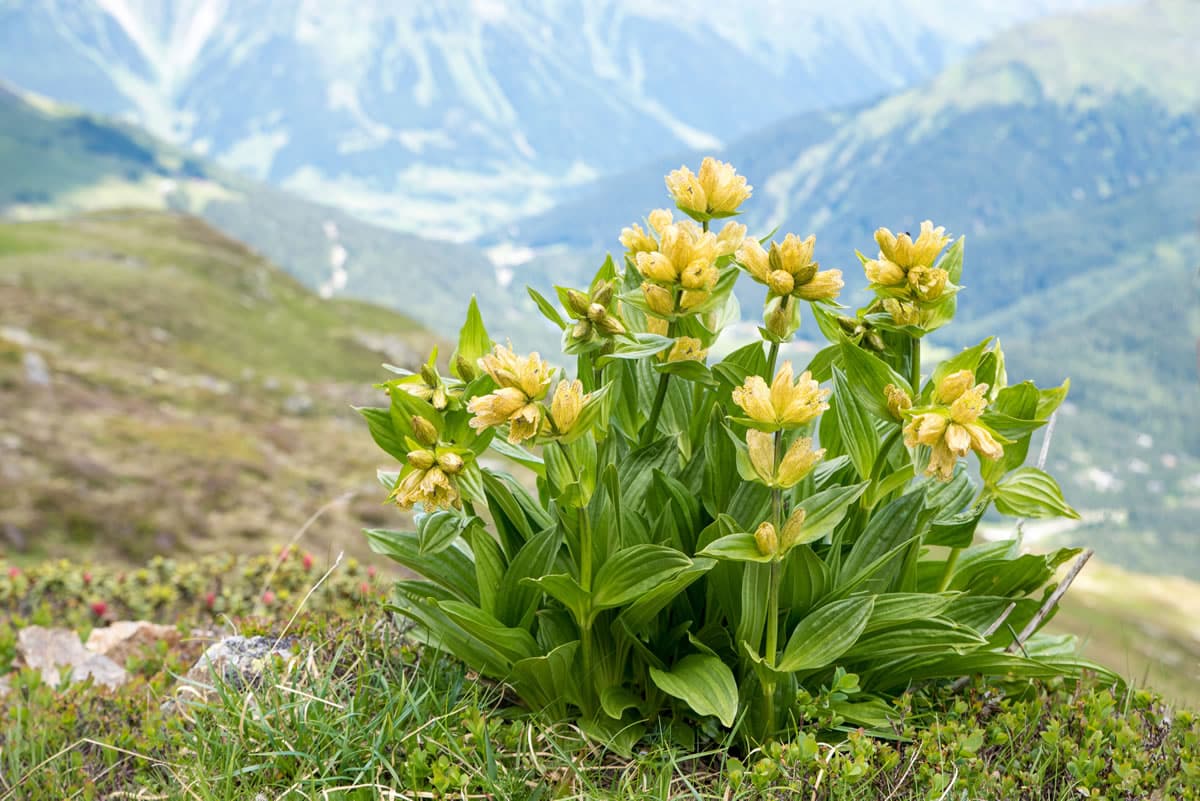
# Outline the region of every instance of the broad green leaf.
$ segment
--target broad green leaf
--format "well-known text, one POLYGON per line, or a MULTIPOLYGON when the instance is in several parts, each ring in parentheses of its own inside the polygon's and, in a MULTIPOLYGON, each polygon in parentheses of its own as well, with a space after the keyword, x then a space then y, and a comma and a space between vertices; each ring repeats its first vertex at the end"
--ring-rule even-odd
POLYGON ((491 341, 484 326, 475 297, 472 296, 468 309, 466 319, 460 331, 458 343, 455 353, 451 356, 450 365, 452 373, 459 378, 464 378, 458 371, 458 363, 460 359, 473 366, 491 350, 491 341))
POLYGON ((511 560, 500 586, 496 601, 496 616, 507 625, 526 626, 531 622, 538 605, 539 589, 524 582, 526 578, 543 576, 550 570, 561 542, 561 535, 558 527, 552 526, 529 539, 511 560))
POLYGON ((619 720, 627 709, 638 709, 642 701, 623 685, 605 687, 600 696, 602 710, 611 718, 619 720))
POLYGON ((669 672, 650 667, 650 675, 655 684, 664 692, 687 703, 700 716, 714 715, 727 727, 732 727, 737 713, 738 689, 732 671, 720 658, 704 654, 689 654, 674 664, 669 672))
POLYGON ((458 601, 439 601, 439 606, 445 614, 470 634, 500 652, 507 659, 514 662, 523 659, 534 657, 538 654, 538 647, 536 642, 526 629, 507 627, 494 617, 476 606, 458 601))
POLYGON ((619 614, 617 620, 632 632, 637 633, 650 623, 656 615, 689 586, 710 571, 717 563, 713 560, 697 556, 693 561, 692 565, 641 596, 619 614))
POLYGON ((600 567, 594 578, 592 600, 593 609, 599 610, 625 605, 635 600, 661 583, 668 581, 680 572, 691 566, 692 562, 686 555, 674 549, 658 545, 636 545, 616 552, 600 567))
POLYGON ((496 597, 499 592, 506 568, 506 563, 499 545, 489 531, 481 524, 467 526, 464 536, 470 546, 475 567, 476 581, 480 597, 480 607, 490 614, 496 615, 496 597))
POLYGON ((869 479, 879 452, 880 440, 875 428, 873 419, 859 402, 843 372, 835 367, 833 371, 834 393, 830 401, 833 413, 837 415, 843 446, 860 476, 865 479, 869 479))
POLYGON ((831 379, 833 366, 841 361, 841 344, 832 344, 823 348, 814 356, 805 369, 810 372, 813 378, 821 384, 831 379))
POLYGON ((869 411, 875 417, 889 421, 893 419, 887 406, 885 389, 889 383, 911 393, 907 380, 879 358, 849 342, 845 342, 840 346, 841 354, 841 364, 847 382, 861 406, 869 411))
POLYGON ((777 667, 781 671, 789 672, 818 669, 833 664, 853 646, 865 629, 873 609, 875 599, 871 596, 856 596, 851 598, 833 602, 811 613, 800 622, 792 632, 777 667))
POLYGON ((1069 391, 1070 383, 1068 378, 1059 388, 1039 389, 1039 397, 1036 415, 1038 419, 1048 419, 1058 408, 1065 399, 1069 391))
POLYGON ((539 475, 544 475, 545 468, 543 459, 530 452, 521 446, 512 444, 502 437, 495 437, 490 444, 491 449, 539 475))
POLYGON ((366 421, 372 438, 381 449, 399 461, 404 461, 409 449, 405 443, 403 434, 396 430, 389 409, 369 407, 355 407, 355 409, 366 421))
POLYGON ((570 641, 551 650, 548 654, 520 660, 513 664, 509 680, 527 705, 536 712, 541 712, 555 719, 563 717, 567 714, 566 703, 576 703, 578 699, 577 680, 573 667, 579 641, 570 641))
POLYGON ((851 580, 878 559, 921 533, 928 515, 924 508, 925 492, 922 486, 875 511, 866 528, 852 547, 842 566, 840 583, 851 580))
POLYGON ((754 535, 750 533, 740 532, 722 537, 710 544, 701 551, 698 555, 726 561, 765 563, 773 559, 771 554, 762 554, 758 549, 754 535))
POLYGON ((960 236, 943 255, 937 266, 947 271, 951 283, 956 284, 960 283, 963 266, 963 257, 965 245, 965 237, 960 236))
POLYGON ((436 553, 450 547, 474 518, 458 512, 441 510, 432 513, 418 515, 415 520, 421 553, 426 555, 436 553))
POLYGON ((414 641, 429 648, 445 651, 469 664, 483 675, 499 680, 505 680, 509 675, 511 662, 488 643, 468 633, 446 615, 438 606, 442 601, 435 596, 423 595, 423 588, 434 587, 427 582, 397 582, 396 604, 387 605, 385 609, 407 616, 419 625, 408 634, 414 641), (423 585, 419 589, 410 585, 423 585))
POLYGON ((692 360, 685 360, 655 364, 654 369, 660 373, 670 374, 695 383, 707 386, 716 386, 718 382, 706 365, 701 362, 692 360))
POLYGON ((577 580, 566 574, 553 574, 534 578, 525 578, 523 582, 536 587, 561 603, 570 611, 581 627, 588 618, 590 605, 590 594, 580 586, 577 580))
POLYGON ((916 654, 949 654, 966 653, 986 644, 986 640, 974 630, 964 626, 959 626, 948 620, 931 619, 902 625, 871 633, 866 633, 842 656, 846 661, 869 660, 873 662, 916 654))
POLYGON ((1010 473, 994 486, 994 502, 997 510, 1006 515, 1031 518, 1067 517, 1079 520, 1079 514, 1067 504, 1057 483, 1050 475, 1035 467, 1022 467, 1010 473))
POLYGON ((844 518, 848 507, 859 498, 868 486, 868 481, 846 486, 835 486, 817 493, 798 502, 796 506, 805 509, 805 518, 797 544, 811 543, 820 540, 833 531, 844 518))
POLYGON ((370 547, 375 552, 389 557, 422 576, 448 589, 461 599, 477 605, 480 599, 475 577, 474 566, 467 555, 455 548, 448 548, 436 553, 425 553, 421 551, 417 533, 371 529, 365 531, 370 547))
POLYGON ((933 618, 944 612, 959 595, 958 593, 885 593, 876 596, 874 609, 865 631, 869 633, 900 624, 933 618))

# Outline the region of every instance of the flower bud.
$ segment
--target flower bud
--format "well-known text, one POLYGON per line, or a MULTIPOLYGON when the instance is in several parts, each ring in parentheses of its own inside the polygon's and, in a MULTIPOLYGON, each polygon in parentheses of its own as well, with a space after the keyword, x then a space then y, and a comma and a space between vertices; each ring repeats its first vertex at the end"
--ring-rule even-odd
POLYGON ((862 340, 868 348, 880 353, 887 351, 887 347, 881 335, 875 331, 868 331, 862 340))
POLYGON ((894 324, 903 326, 908 325, 919 325, 920 317, 919 311, 913 303, 909 302, 901 301, 895 298, 889 298, 884 301, 884 309, 892 316, 894 324))
POLYGON ((608 336, 618 336, 625 333, 625 327, 618 319, 611 315, 606 314, 603 318, 597 321, 595 325, 602 333, 608 336))
POLYGON ((703 290, 685 290, 681 295, 679 305, 681 311, 689 311, 708 301, 711 295, 709 290, 705 289, 703 290))
POLYGON ((461 456, 453 452, 444 452, 437 456, 437 464, 447 475, 454 475, 460 472, 463 468, 465 463, 461 456))
POLYGON ((780 549, 785 553, 795 546, 801 535, 806 515, 805 508, 797 506, 792 512, 785 523, 780 538, 780 549))
POLYGON ((709 280, 710 276, 709 263, 702 259, 698 259, 689 263, 680 276, 680 283, 686 290, 698 290, 710 288, 709 280))
POLYGON ((956 400, 967 390, 975 385, 975 377, 972 371, 964 369, 948 375, 942 378, 937 385, 936 390, 937 401, 942 404, 951 404, 956 400))
POLYGON ((868 279, 873 283, 885 286, 893 286, 905 281, 905 272, 900 266, 885 258, 880 259, 867 261, 864 265, 864 270, 868 279))
POLYGON ((438 432, 434 424, 424 417, 414 414, 411 418, 411 423, 415 439, 423 445, 431 446, 436 444, 438 440, 438 432))
POLYGON ((908 282, 919 299, 926 302, 935 301, 943 295, 948 278, 948 274, 946 270, 934 267, 924 267, 918 266, 911 269, 908 274, 908 282))
POLYGON ((567 298, 567 303, 573 313, 577 316, 581 317, 587 315, 589 308, 590 301, 587 295, 574 289, 569 289, 566 294, 567 298))
POLYGON ((794 288, 794 280, 791 274, 783 270, 773 270, 768 277, 768 286, 771 291, 778 295, 790 295, 794 288))
POLYGON ((777 242, 772 242, 768 254, 768 259, 769 267, 772 272, 781 271, 787 272, 785 265, 784 254, 782 249, 777 242))
POLYGON ((912 407, 912 400, 907 391, 893 384, 889 383, 885 388, 886 405, 889 412, 895 420, 900 421, 904 420, 904 412, 912 407))
POLYGON ((433 466, 436 460, 435 454, 431 451, 427 450, 414 450, 408 452, 406 457, 409 464, 418 470, 427 470, 433 466))
POLYGON ((611 301, 614 293, 613 282, 607 281, 600 284, 592 295, 592 302, 606 308, 611 301))
POLYGON ((773 524, 768 521, 765 521, 759 525, 754 534, 755 541, 760 554, 766 556, 773 556, 777 554, 779 549, 779 542, 777 533, 773 524))
POLYGON ((455 361, 455 366, 458 376, 463 380, 469 382, 474 380, 478 375, 477 366, 468 359, 461 355, 457 355, 455 361))
POLYGON ((811 301, 828 300, 836 298, 844 286, 841 270, 827 270, 816 273, 797 287, 796 294, 803 299, 811 301))
POLYGON ((775 449, 772 435, 751 428, 747 433, 746 438, 748 453, 752 468, 762 483, 768 486, 773 485, 775 478, 775 449))
POLYGON ((592 325, 590 321, 586 320, 579 320, 572 328, 571 337, 576 340, 584 340, 591 336, 592 329, 592 325))
POLYGON ((641 287, 646 301, 652 312, 663 317, 672 315, 675 310, 673 293, 665 288, 645 281, 641 287))
POLYGON ((773 299, 768 303, 764 318, 765 326, 770 333, 779 340, 789 340, 796 331, 796 317, 792 308, 793 299, 786 295, 779 298, 773 299))
POLYGON ((812 440, 806 436, 795 440, 789 448, 780 463, 777 475, 777 486, 786 489, 792 487, 804 478, 824 456, 825 449, 812 450, 812 440))
POLYGON ((431 365, 426 363, 421 366, 420 373, 423 381, 430 387, 436 387, 440 382, 440 378, 437 373, 435 368, 431 365))
POLYGON ((607 310, 603 305, 593 302, 586 309, 586 315, 589 320, 593 322, 598 322, 602 319, 607 316, 607 310))
POLYGON ((587 398, 583 392, 583 384, 578 380, 561 380, 558 385, 552 398, 550 414, 555 428, 559 434, 565 434, 573 428, 578 419, 587 398))

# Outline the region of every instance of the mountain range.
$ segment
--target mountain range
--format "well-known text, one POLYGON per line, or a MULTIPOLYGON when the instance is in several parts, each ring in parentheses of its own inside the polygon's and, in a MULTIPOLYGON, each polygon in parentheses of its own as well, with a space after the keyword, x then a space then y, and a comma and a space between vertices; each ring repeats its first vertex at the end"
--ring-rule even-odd
POLYGON ((849 0, 839 3, 750 0, 730 6, 692 0, 667 4, 642 0, 441 0, 417 3, 362 0, 351 5, 299 0, 0 0, 0 76, 47 97, 134 122, 169 141, 199 151, 230 168, 393 227, 437 238, 463 239, 552 207, 569 188, 633 167, 656 155, 682 148, 714 149, 795 112, 859 102, 927 78, 999 29, 1053 12, 1095 5, 1098 0, 1026 0, 965 4, 952 0, 849 0))

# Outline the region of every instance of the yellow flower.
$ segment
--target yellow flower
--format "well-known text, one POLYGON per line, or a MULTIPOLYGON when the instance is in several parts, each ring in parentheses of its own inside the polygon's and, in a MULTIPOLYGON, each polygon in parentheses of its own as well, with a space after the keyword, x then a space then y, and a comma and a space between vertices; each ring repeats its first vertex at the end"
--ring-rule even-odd
POLYGON ((650 226, 660 237, 664 229, 673 222, 673 215, 671 211, 667 209, 655 209, 648 215, 647 220, 650 226))
POLYGON ((773 435, 753 429, 747 431, 746 440, 749 459, 755 473, 764 485, 771 486, 775 479, 775 448, 773 435))
POLYGON ((798 505, 792 512, 785 523, 780 538, 780 551, 786 553, 796 544, 802 532, 804 522, 806 518, 806 510, 798 505))
POLYGON ((397 483, 389 499, 394 500, 401 508, 410 509, 417 503, 427 509, 436 508, 448 509, 461 507, 461 499, 458 491, 451 479, 440 467, 435 466, 427 469, 415 469, 397 483))
POLYGON ((876 231, 875 238, 880 249, 881 257, 897 265, 906 271, 915 266, 931 266, 941 249, 950 241, 950 237, 946 236, 944 227, 934 228, 931 220, 922 221, 919 235, 915 243, 907 232, 896 235, 886 228, 881 228, 876 231))
POLYGON ((661 317, 647 316, 646 321, 646 326, 647 332, 653 334, 661 336, 666 336, 669 330, 669 322, 661 317))
POLYGON ((496 345, 492 353, 480 359, 480 367, 491 376, 500 387, 510 387, 518 389, 530 400, 540 399, 545 396, 549 388, 553 371, 549 364, 540 359, 539 354, 535 352, 520 358, 508 347, 496 345))
POLYGON ((948 279, 948 274, 946 270, 940 268, 919 266, 915 266, 908 272, 908 282, 918 299, 927 302, 935 301, 943 296, 948 279))
POLYGON ((675 308, 674 295, 672 291, 653 283, 643 281, 641 288, 647 304, 653 313, 662 317, 666 317, 674 314, 675 308))
POLYGON ((438 432, 434 424, 427 419, 419 415, 412 415, 410 419, 415 439, 423 445, 431 446, 436 444, 438 440, 438 432))
POLYGON ((797 284, 804 284, 816 274, 818 266, 812 259, 815 246, 815 235, 811 235, 803 240, 789 232, 781 243, 772 243, 769 255, 772 269, 778 270, 782 269, 791 274, 797 284))
POLYGON ((794 288, 795 284, 793 276, 789 273, 783 270, 773 270, 767 277, 767 284, 769 288, 774 294, 782 296, 791 294, 794 288))
POLYGON ((656 252, 639 252, 636 256, 636 265, 639 272, 647 279, 660 283, 673 283, 678 279, 679 273, 674 264, 662 253, 656 252))
POLYGON ((824 457, 825 449, 812 450, 812 438, 802 437, 796 439, 791 445, 781 461, 777 475, 776 486, 783 489, 789 489, 801 481, 815 466, 824 457))
POLYGON ((716 283, 719 277, 719 272, 713 263, 698 259, 689 264, 680 274, 679 281, 684 289, 691 290, 711 289, 716 283))
POLYGON ((479 430, 507 423, 511 424, 508 439, 513 445, 533 436, 536 432, 541 413, 537 404, 533 402, 520 390, 514 387, 502 387, 493 393, 475 398, 469 402, 467 408, 474 416, 469 423, 472 428, 479 430))
POLYGON ((810 301, 829 300, 836 298, 844 286, 841 270, 828 270, 818 272, 808 281, 796 288, 795 294, 802 299, 810 301))
POLYGON ((942 378, 937 385, 935 395, 937 402, 943 404, 951 404, 956 400, 967 390, 975 385, 975 377, 973 372, 969 370, 960 370, 942 378))
POLYGON ((887 408, 892 417, 898 421, 904 420, 904 413, 912 407, 912 400, 907 391, 893 384, 889 383, 885 388, 885 393, 887 408))
POLYGON ((911 448, 920 445, 934 446, 941 441, 949 421, 942 413, 929 412, 913 416, 903 430, 906 445, 911 448))
POLYGON ((949 449, 944 441, 940 441, 933 446, 929 464, 926 469, 927 474, 934 477, 943 482, 948 481, 952 478, 957 459, 954 453, 949 449))
POLYGON ((573 428, 588 397, 583 391, 583 383, 578 380, 561 380, 557 386, 552 398, 550 412, 550 420, 555 431, 560 434, 566 434, 573 428))
POLYGON ((433 451, 423 449, 410 451, 406 455, 406 459, 410 465, 419 470, 426 470, 432 467, 436 461, 436 456, 433 451))
POLYGON ((768 253, 754 237, 747 237, 735 253, 735 260, 745 268, 756 281, 766 284, 771 271, 768 253))
POLYGON ((822 390, 807 370, 794 382, 791 362, 785 362, 778 372, 769 388, 761 376, 749 376, 742 386, 733 390, 733 400, 753 420, 775 430, 782 428, 793 428, 810 422, 829 406, 824 401, 829 394, 829 390, 822 390))
POLYGON ((972 388, 964 391, 953 400, 950 407, 950 416, 954 422, 964 424, 975 422, 987 406, 986 393, 988 389, 988 384, 978 384, 972 388))
POLYGON ((619 240, 624 247, 630 252, 636 254, 643 252, 651 252, 657 250, 658 245, 654 238, 645 232, 639 224, 635 223, 630 226, 622 229, 619 240))
POLYGON ((702 289, 698 290, 685 290, 681 295, 679 303, 680 310, 684 312, 689 312, 709 300, 711 293, 709 289, 702 289))
POLYGON ((747 185, 745 177, 738 175, 730 164, 707 157, 703 159, 698 176, 685 166, 671 172, 665 179, 666 186, 680 208, 695 215, 727 215, 736 212, 741 203, 751 195, 752 187, 747 185))
POLYGON ((692 361, 704 361, 707 355, 707 349, 703 348, 700 340, 692 337, 680 336, 668 354, 667 362, 692 361))
POLYGON ((452 476, 458 474, 465 467, 465 463, 460 455, 451 451, 445 451, 438 455, 436 460, 438 467, 448 475, 452 476))
POLYGON ((760 554, 764 556, 773 556, 777 554, 779 549, 779 542, 777 533, 773 524, 768 521, 764 521, 757 528, 754 534, 755 542, 760 554))
POLYGON ((717 256, 726 256, 735 253, 741 246, 746 238, 747 226, 731 221, 726 223, 717 236, 717 256))
POLYGON ((885 258, 868 261, 863 265, 867 278, 873 283, 885 286, 892 286, 902 283, 905 279, 905 271, 898 265, 885 258))
POLYGON ((891 316, 896 325, 917 325, 920 321, 920 311, 913 302, 905 301, 894 298, 886 298, 883 303, 884 308, 891 316))

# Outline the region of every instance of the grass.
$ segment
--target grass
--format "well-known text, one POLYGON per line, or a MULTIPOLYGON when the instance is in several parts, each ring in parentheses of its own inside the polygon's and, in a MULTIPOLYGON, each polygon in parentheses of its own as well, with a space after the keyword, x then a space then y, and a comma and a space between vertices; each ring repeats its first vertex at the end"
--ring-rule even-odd
POLYGON ((296 551, 288 555, 186 563, 160 559, 123 576, 117 569, 52 562, 14 576, 0 570, 0 674, 13 688, 0 699, 0 799, 147 798, 211 801, 241 799, 414 799, 418 798, 575 799, 937 799, 982 798, 1073 799, 1196 798, 1200 780, 1200 718, 1172 708, 1150 692, 1048 684, 973 685, 957 695, 944 686, 918 687, 897 706, 896 737, 881 739, 812 722, 792 739, 746 752, 735 743, 708 740, 699 729, 660 729, 627 755, 588 741, 569 725, 537 720, 513 705, 501 686, 478 680, 453 661, 412 645, 402 623, 387 616, 377 600, 385 585, 356 564, 338 565, 292 618, 321 571, 296 551), (174 676, 186 671, 204 645, 188 638, 176 653, 151 646, 128 662, 135 679, 113 693, 79 682, 60 692, 44 685, 32 670, 9 671, 17 627, 36 622, 74 625, 83 635, 96 621, 88 603, 99 592, 112 600, 112 615, 135 613, 181 626, 300 636, 299 660, 274 663, 261 683, 240 689, 218 684, 216 694, 171 712, 161 707, 174 693, 174 676), (165 584, 179 589, 167 603, 148 603, 165 584), (204 602, 216 582, 222 583, 219 609, 204 602), (271 588, 277 602, 262 604, 263 587, 271 588))

